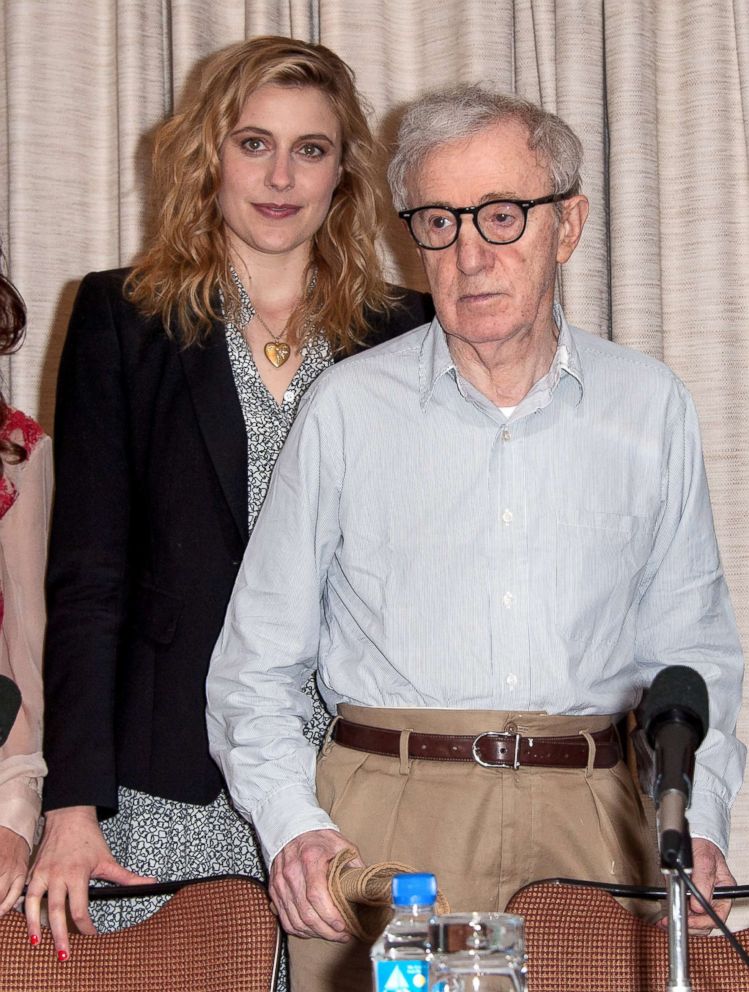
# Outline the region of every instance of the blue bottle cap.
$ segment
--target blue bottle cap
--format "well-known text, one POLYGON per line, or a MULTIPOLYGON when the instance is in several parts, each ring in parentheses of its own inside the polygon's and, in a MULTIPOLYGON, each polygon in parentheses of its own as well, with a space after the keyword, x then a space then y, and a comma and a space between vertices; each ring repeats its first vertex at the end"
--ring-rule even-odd
POLYGON ((392 901, 395 906, 432 905, 437 899, 437 885, 435 875, 430 873, 395 874, 392 879, 392 901))

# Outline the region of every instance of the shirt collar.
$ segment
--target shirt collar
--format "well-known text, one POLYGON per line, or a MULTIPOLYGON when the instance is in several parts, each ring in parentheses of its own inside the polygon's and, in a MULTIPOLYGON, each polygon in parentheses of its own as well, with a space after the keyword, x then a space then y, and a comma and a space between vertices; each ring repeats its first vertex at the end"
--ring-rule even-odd
POLYGON ((419 360, 419 381, 420 407, 425 410, 432 396, 437 381, 446 374, 452 374, 462 392, 457 374, 457 370, 449 350, 446 336, 436 316, 432 322, 422 342, 419 360))
MULTIPOLYGON (((419 363, 419 388, 421 409, 425 410, 433 394, 437 381, 446 374, 452 375, 461 394, 465 395, 458 372, 449 350, 446 336, 436 316, 422 341, 419 363)), ((583 396, 583 373, 577 348, 569 326, 559 303, 553 302, 553 317, 559 331, 556 351, 548 372, 530 391, 529 396, 539 388, 554 393, 563 373, 570 375, 576 382, 579 390, 578 404, 583 396)))
POLYGON ((578 404, 582 400, 584 389, 584 382, 583 371, 577 347, 570 329, 560 304, 555 301, 553 305, 553 316, 559 331, 556 352, 547 376, 549 389, 552 393, 560 381, 563 372, 575 379, 578 387, 578 404))

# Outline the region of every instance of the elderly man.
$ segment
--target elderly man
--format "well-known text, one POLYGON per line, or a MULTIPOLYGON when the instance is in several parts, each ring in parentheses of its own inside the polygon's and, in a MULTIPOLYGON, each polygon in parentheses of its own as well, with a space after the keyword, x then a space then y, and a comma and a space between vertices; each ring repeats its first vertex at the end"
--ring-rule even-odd
MULTIPOLYGON (((527 102, 470 87, 427 96, 409 109, 389 174, 395 202, 420 249, 438 315, 434 323, 344 363, 318 379, 283 451, 235 588, 208 682, 210 739, 236 804, 254 822, 271 870, 271 892, 291 941, 293 988, 299 992, 366 988, 364 949, 350 942, 325 886, 326 865, 342 847, 355 847, 365 864, 391 857, 434 872, 454 909, 501 910, 514 890, 531 879, 559 874, 634 883, 654 877, 654 847, 612 726, 665 664, 682 663, 701 671, 711 691, 711 728, 700 751, 691 808, 696 880, 704 892, 732 880, 725 861, 730 806, 742 779, 744 750, 734 737, 743 661, 718 556, 693 404, 680 381, 660 363, 569 326, 553 296, 557 267, 569 259, 580 238, 589 207, 579 190, 580 143, 565 123, 527 102), (322 695, 339 715, 319 762, 301 733, 309 704, 300 687, 315 670, 322 695)), ((694 905, 690 925, 707 924, 694 905)))

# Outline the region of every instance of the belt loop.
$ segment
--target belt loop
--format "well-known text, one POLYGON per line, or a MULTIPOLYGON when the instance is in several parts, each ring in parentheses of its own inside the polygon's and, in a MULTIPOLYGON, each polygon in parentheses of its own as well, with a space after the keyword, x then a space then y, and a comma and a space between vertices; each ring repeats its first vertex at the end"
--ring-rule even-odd
POLYGON ((333 733, 336 725, 341 718, 340 715, 336 715, 331 721, 326 730, 320 752, 323 755, 328 755, 332 747, 333 739, 333 733))
POLYGON ((595 766, 596 748, 596 744, 591 734, 587 731, 583 730, 579 732, 585 739, 588 744, 589 749, 587 765, 585 771, 585 776, 587 780, 591 776, 595 766))
POLYGON ((401 731, 399 743, 399 748, 400 766, 399 771, 401 775, 408 775, 410 771, 409 748, 409 741, 412 731, 412 727, 401 731))

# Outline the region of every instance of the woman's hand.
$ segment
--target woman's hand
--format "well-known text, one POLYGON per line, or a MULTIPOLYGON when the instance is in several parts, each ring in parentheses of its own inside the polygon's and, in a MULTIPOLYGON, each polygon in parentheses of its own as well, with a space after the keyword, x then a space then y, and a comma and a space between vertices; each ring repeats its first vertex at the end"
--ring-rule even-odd
POLYGON ((120 885, 128 885, 155 881, 154 878, 140 876, 121 867, 114 859, 100 829, 94 807, 80 806, 54 810, 47 813, 44 834, 30 875, 25 902, 25 910, 30 942, 37 943, 40 932, 40 902, 46 893, 48 918, 59 960, 63 961, 69 958, 66 906, 69 906, 71 918, 80 932, 91 935, 97 933, 88 912, 88 887, 91 879, 99 879, 120 885))
POLYGON ((0 825, 0 917, 12 908, 22 893, 28 867, 29 857, 29 847, 26 841, 16 832, 0 825))

